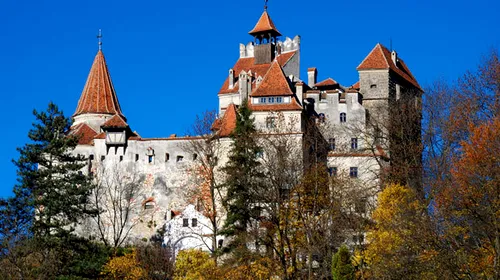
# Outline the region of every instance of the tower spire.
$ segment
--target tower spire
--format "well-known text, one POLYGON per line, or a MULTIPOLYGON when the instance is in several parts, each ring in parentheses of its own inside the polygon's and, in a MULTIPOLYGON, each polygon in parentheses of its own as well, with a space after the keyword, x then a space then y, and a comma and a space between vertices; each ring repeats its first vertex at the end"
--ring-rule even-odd
POLYGON ((99 29, 97 37, 98 39, 98 49, 101 50, 102 50, 102 33, 101 29, 99 29))
POLYGON ((268 5, 267 7, 268 0, 264 0, 265 4, 264 5, 264 10, 267 11, 268 5))

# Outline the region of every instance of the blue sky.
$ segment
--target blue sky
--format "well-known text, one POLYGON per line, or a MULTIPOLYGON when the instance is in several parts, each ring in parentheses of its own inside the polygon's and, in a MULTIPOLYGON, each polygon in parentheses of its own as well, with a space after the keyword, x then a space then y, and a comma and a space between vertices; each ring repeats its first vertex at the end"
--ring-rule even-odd
MULTIPOLYGON (((195 115, 217 107, 217 93, 229 69, 239 56, 239 44, 253 40, 248 34, 262 13, 264 1, 131 1, 127 0, 113 1, 36 1, 0 0, 0 116, 3 134, 0 147, 0 171, 3 178, 0 184, 0 197, 10 194, 16 178, 14 167, 10 160, 19 157, 15 149, 27 142, 27 133, 34 119, 31 113, 34 108, 44 111, 49 101, 55 102, 68 116, 73 114, 97 49, 97 32, 100 27, 103 31, 103 48, 122 109, 132 128, 145 137, 163 137, 173 133, 184 134, 194 120, 195 115)), ((315 1, 281 0, 269 0, 269 12, 278 29, 285 36, 301 35, 301 78, 306 80, 306 68, 318 67, 318 79, 332 77, 346 86, 357 81, 356 67, 378 42, 389 47, 390 41, 424 88, 437 79, 453 80, 469 69, 474 69, 491 48, 500 48, 499 18, 500 1, 488 0, 464 1, 413 0, 409 1, 368 0, 346 1, 319 0, 315 1)))

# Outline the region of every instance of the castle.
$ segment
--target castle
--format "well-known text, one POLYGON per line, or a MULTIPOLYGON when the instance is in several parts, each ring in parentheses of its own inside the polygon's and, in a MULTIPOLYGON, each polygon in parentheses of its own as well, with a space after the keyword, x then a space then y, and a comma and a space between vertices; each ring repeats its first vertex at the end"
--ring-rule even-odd
MULTIPOLYGON (((300 63, 301 37, 280 39, 282 35, 273 22, 266 9, 254 27, 249 33, 253 38, 252 42, 240 45, 239 57, 234 65, 229 68, 218 94, 219 101, 218 118, 213 127, 225 147, 219 161, 219 165, 224 165, 231 140, 229 136, 235 125, 237 108, 245 99, 253 112, 257 129, 263 133, 270 132, 276 127, 278 115, 294 125, 288 133, 296 137, 306 160, 319 149, 319 145, 326 145, 328 150, 322 160, 326 162, 330 176, 345 176, 375 190, 365 199, 372 200, 380 181, 380 174, 387 163, 382 159, 390 154, 389 145, 385 145, 378 135, 389 133, 383 126, 369 126, 375 121, 383 121, 391 118, 389 108, 404 97, 419 106, 422 90, 407 66, 395 51, 391 51, 378 43, 356 68, 359 74, 359 81, 352 85, 343 85, 332 78, 317 81, 318 72, 317 68, 308 68, 305 81, 300 78, 300 63), (320 127, 320 134, 313 134, 321 139, 306 139, 312 126, 320 127)), ((130 128, 120 106, 102 50, 98 50, 73 117, 74 121, 71 133, 80 136, 79 144, 73 153, 84 155, 89 159, 87 172, 95 175, 97 181, 104 187, 103 191, 110 192, 117 184, 123 186, 136 186, 133 196, 127 199, 131 210, 124 225, 131 228, 129 240, 148 238, 187 206, 184 188, 190 182, 185 168, 198 160, 201 155, 187 152, 185 146, 196 137, 143 138, 130 128)), ((100 221, 108 237, 114 234, 110 222, 100 221)), ((86 233, 92 235, 95 230, 90 221, 86 233)), ((115 189, 115 196, 123 195, 115 189)))

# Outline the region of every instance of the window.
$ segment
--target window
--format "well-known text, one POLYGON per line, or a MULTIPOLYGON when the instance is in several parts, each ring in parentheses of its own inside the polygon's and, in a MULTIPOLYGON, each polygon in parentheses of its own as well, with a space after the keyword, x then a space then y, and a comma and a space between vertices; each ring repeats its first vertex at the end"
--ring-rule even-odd
POLYGON ((101 157, 101 161, 104 161, 105 160, 105 156, 103 154, 101 157))
POLYGON ((268 98, 263 97, 259 99, 259 103, 265 104, 267 99, 268 98))
POLYGON ((139 154, 135 154, 135 161, 137 162, 139 159, 139 154))
POLYGON ((275 128, 276 117, 267 117, 266 120, 266 128, 271 129, 271 128, 275 128))
POLYGON ((340 122, 346 122, 346 113, 340 113, 340 122))
POLYGON ((148 163, 151 163, 149 164, 153 163, 154 157, 153 155, 148 155, 148 163))
POLYGON ((263 158, 264 153, 262 152, 264 151, 260 151, 256 152, 256 157, 259 158, 263 158))
POLYGON ((89 160, 92 160, 90 161, 94 160, 94 156, 92 153, 89 157, 89 160))
POLYGON ((358 176, 358 168, 356 167, 350 167, 350 171, 349 176, 352 178, 357 178, 358 176))
POLYGON ((371 83, 370 88, 373 89, 377 88, 377 85, 376 84, 372 84, 371 83))
POLYGON ((197 153, 193 154, 193 161, 196 160, 197 160, 198 155, 196 154, 197 153))
POLYGON ((328 171, 330 177, 335 176, 337 176, 337 167, 330 167, 329 166, 328 171))
POLYGON ((335 138, 329 138, 328 142, 329 144, 329 149, 330 151, 334 151, 335 149, 335 138))
POLYGON ((165 162, 168 162, 170 158, 170 157, 169 153, 166 153, 165 156, 165 162))
POLYGON ((283 103, 283 98, 281 97, 276 97, 276 103, 283 103))
POLYGON ((182 162, 183 160, 183 156, 177 156, 177 160, 175 161, 179 162, 182 162))
POLYGON ((147 201, 144 205, 144 209, 146 210, 155 208, 154 207, 154 202, 150 201, 148 203, 147 201))
POLYGON ((358 149, 358 139, 356 138, 351 138, 351 149, 356 150, 358 149))
POLYGON ((268 99, 268 103, 274 103, 275 102, 275 98, 273 97, 269 97, 268 99))
POLYGON ((223 244, 223 239, 219 239, 218 242, 218 248, 222 248, 223 244))
POLYGON ((189 225, 189 219, 185 218, 183 220, 183 227, 188 227, 189 225))
POLYGON ((197 220, 198 219, 194 218, 192 220, 192 227, 196 227, 197 225, 197 220))
POLYGON ((120 156, 119 159, 120 162, 124 161, 123 160, 123 156, 120 156))

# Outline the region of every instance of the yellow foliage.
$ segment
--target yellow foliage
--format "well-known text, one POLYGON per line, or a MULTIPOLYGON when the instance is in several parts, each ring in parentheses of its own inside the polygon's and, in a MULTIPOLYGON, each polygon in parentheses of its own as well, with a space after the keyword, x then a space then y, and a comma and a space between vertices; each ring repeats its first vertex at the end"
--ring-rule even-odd
POLYGON ((180 251, 176 258, 174 279, 179 280, 183 279, 186 280, 211 279, 217 279, 218 272, 216 264, 214 260, 210 258, 209 254, 200 250, 191 249, 187 250, 180 251))
POLYGON ((146 272, 139 264, 137 260, 135 250, 132 250, 131 252, 119 257, 114 257, 108 261, 101 273, 103 275, 103 279, 118 279, 133 280, 146 279, 146 272))
POLYGON ((228 270, 224 275, 224 279, 239 280, 258 280, 277 279, 281 279, 280 275, 280 271, 278 266, 275 261, 269 258, 261 258, 249 264, 241 264, 238 266, 228 270))

